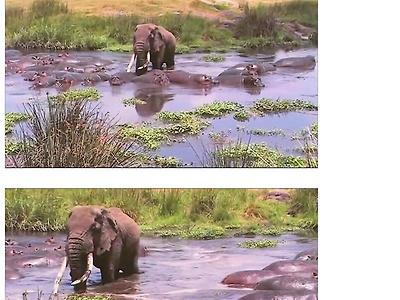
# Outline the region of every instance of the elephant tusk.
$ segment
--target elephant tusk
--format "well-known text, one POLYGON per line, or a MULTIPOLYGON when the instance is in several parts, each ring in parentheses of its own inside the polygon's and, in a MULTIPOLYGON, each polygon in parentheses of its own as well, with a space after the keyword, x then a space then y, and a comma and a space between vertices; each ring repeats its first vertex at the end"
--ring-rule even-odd
POLYGON ((72 286, 74 286, 83 282, 87 281, 92 271, 93 265, 93 253, 89 253, 88 255, 87 264, 87 268, 86 272, 82 275, 82 277, 78 279, 71 283, 72 286))
POLYGON ((57 295, 60 283, 61 283, 62 278, 67 266, 68 266, 68 258, 66 257, 65 256, 61 266, 54 283, 52 295, 51 293, 49 300, 50 300, 54 297, 53 296, 57 295))
POLYGON ((132 55, 131 59, 127 68, 127 72, 131 72, 131 69, 134 62, 136 58, 136 54, 135 53, 133 54, 132 55))
POLYGON ((148 66, 150 62, 150 54, 148 51, 147 56, 147 60, 142 66, 138 67, 138 70, 144 69, 144 68, 148 67, 148 66))

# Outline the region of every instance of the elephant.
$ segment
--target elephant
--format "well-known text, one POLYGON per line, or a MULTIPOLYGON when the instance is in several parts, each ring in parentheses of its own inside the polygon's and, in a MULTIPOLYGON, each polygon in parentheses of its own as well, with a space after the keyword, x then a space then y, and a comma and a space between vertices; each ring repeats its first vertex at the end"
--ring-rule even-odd
POLYGON ((318 271, 318 267, 317 263, 313 261, 291 260, 288 260, 284 261, 278 261, 271 264, 264 268, 263 270, 270 270, 276 272, 284 273, 295 272, 310 272, 317 273, 318 271))
MULTIPOLYGON (((225 277, 222 281, 222 283, 232 286, 236 286, 249 287, 253 288, 260 281, 280 276, 285 274, 280 272, 269 270, 243 270, 245 271, 240 271, 232 273, 225 277)), ((311 272, 294 272, 287 275, 295 276, 303 278, 313 278, 314 274, 311 272)))
POLYGON ((318 282, 316 278, 304 278, 293 276, 284 275, 286 276, 280 276, 260 281, 255 287, 255 290, 301 290, 316 291, 318 286, 318 282))
POLYGON ((279 60, 274 63, 274 66, 278 68, 289 68, 305 70, 311 70, 315 68, 316 64, 315 58, 313 56, 309 55, 308 56, 302 57, 294 57, 284 58, 279 60))
POLYGON ((175 64, 174 60, 176 44, 176 39, 174 35, 163 27, 150 23, 146 24, 140 24, 136 26, 133 38, 133 54, 127 68, 127 72, 130 72, 136 58, 136 65, 135 70, 137 75, 141 75, 147 72, 149 62, 148 57, 149 55, 153 70, 154 69, 161 69, 164 63, 166 63, 167 69, 173 69, 175 64))
POLYGON ((262 63, 244 63, 238 64, 223 71, 219 76, 234 75, 255 75, 259 76, 268 72, 274 71, 277 69, 276 68, 273 64, 269 63, 264 63, 260 62, 262 63))
POLYGON ((68 231, 66 247, 65 246, 66 255, 60 269, 54 284, 53 295, 57 294, 59 283, 68 264, 70 265, 70 275, 72 280, 72 284, 76 293, 82 293, 86 291, 86 284, 91 272, 93 265, 100 269, 103 284, 111 282, 117 279, 120 271, 126 276, 139 273, 138 260, 140 249, 139 238, 140 240, 140 229, 137 223, 120 209, 115 207, 109 208, 105 208, 101 206, 76 206, 72 210, 69 216, 67 227, 68 231))
POLYGON ((180 70, 167 70, 166 73, 168 77, 170 82, 174 84, 180 84, 188 86, 203 87, 209 87, 211 86, 219 83, 218 80, 213 79, 213 77, 203 74, 195 74, 180 70))
POLYGON ((303 251, 296 255, 294 259, 297 260, 309 261, 309 260, 313 261, 317 261, 318 259, 318 250, 317 248, 313 248, 308 250, 303 251))
POLYGON ((220 74, 215 78, 220 84, 221 85, 233 86, 238 87, 243 86, 249 88, 256 88, 265 87, 265 85, 262 81, 261 78, 256 75, 230 75, 220 74))
POLYGON ((283 290, 268 290, 264 291, 258 291, 239 298, 239 300, 316 300, 318 299, 317 294, 309 291, 303 291, 283 290))
POLYGON ((109 80, 110 85, 117 86, 119 86, 125 83, 133 82, 133 80, 138 76, 134 74, 134 73, 122 71, 123 72, 119 72, 112 75, 111 76, 109 80))

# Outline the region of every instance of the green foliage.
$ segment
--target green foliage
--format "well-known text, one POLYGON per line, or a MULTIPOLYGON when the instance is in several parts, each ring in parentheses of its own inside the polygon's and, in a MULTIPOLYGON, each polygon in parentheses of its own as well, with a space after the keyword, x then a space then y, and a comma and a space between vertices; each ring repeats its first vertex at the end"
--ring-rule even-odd
POLYGON ((189 116, 191 117, 184 118, 179 122, 168 125, 165 129, 168 134, 173 135, 180 135, 185 134, 194 135, 198 134, 210 125, 210 123, 206 121, 200 119, 194 116, 189 116))
POLYGON ((318 229, 318 189, 297 189, 291 194, 291 199, 289 211, 292 214, 296 216, 301 216, 303 220, 300 222, 299 227, 305 228, 318 229))
POLYGON ((245 248, 251 249, 260 248, 269 248, 276 247, 278 243, 278 241, 274 240, 252 240, 250 241, 246 241, 242 243, 239 244, 240 247, 245 248))
POLYGON ((111 296, 97 295, 92 296, 86 295, 70 295, 65 299, 68 300, 112 300, 111 296))
POLYGON ((246 133, 254 135, 265 136, 285 136, 285 132, 281 129, 263 130, 265 129, 249 129, 251 130, 247 130, 246 133))
POLYGON ((31 5, 29 9, 30 16, 33 18, 42 18, 60 14, 64 14, 68 13, 68 8, 67 4, 62 1, 58 0, 35 0, 31 5))
POLYGON ((168 157, 156 156, 154 159, 154 161, 155 165, 164 168, 174 168, 181 167, 182 165, 182 161, 174 157, 168 157))
POLYGON ((290 1, 279 3, 272 5, 272 9, 275 15, 279 16, 279 19, 286 21, 296 21, 302 24, 310 26, 314 28, 318 28, 318 1, 314 0, 293 0, 295 1, 290 1))
POLYGON ((137 104, 142 105, 142 104, 146 104, 146 102, 138 98, 131 98, 127 99, 123 99, 122 102, 124 105, 125 106, 136 106, 137 104))
POLYGON ((17 123, 28 120, 29 119, 29 115, 25 113, 15 112, 5 113, 5 134, 8 134, 12 132, 16 124, 17 123))
POLYGON ((79 93, 72 91, 70 93, 62 94, 57 98, 52 99, 75 100, 73 101, 48 101, 47 105, 37 102, 26 104, 24 113, 30 117, 25 127, 21 127, 21 133, 18 141, 23 144, 17 157, 14 161, 14 165, 18 167, 102 167, 133 166, 137 163, 132 159, 131 144, 121 140, 119 133, 115 128, 115 123, 107 116, 101 114, 97 105, 92 105, 87 99, 80 99, 79 93))
POLYGON ((241 104, 235 102, 227 101, 216 101, 209 104, 205 104, 195 109, 194 114, 204 117, 220 117, 227 114, 241 110, 244 108, 241 104))
POLYGON ((278 29, 277 19, 273 11, 269 5, 262 4, 252 7, 247 4, 244 7, 244 17, 237 23, 236 28, 236 33, 238 36, 255 37, 276 37, 278 29))
POLYGON ((154 150, 160 147, 164 143, 168 141, 168 136, 164 128, 157 128, 149 126, 145 124, 140 125, 124 125, 120 133, 122 137, 132 140, 137 143, 151 150, 154 150))
POLYGON ((144 235, 152 235, 164 237, 176 237, 192 239, 203 239, 221 237, 231 234, 240 235, 253 234, 258 235, 275 236, 288 231, 297 231, 303 228, 310 228, 310 219, 307 215, 308 211, 303 209, 295 216, 289 215, 289 204, 285 203, 266 201, 260 196, 265 194, 266 190, 223 189, 57 189, 6 189, 5 200, 5 225, 7 230, 52 231, 64 230, 69 211, 76 205, 99 205, 107 207, 118 207, 138 222, 144 235))
POLYGON ((243 122, 249 120, 251 115, 250 112, 244 109, 239 109, 233 116, 233 118, 238 121, 243 122))
POLYGON ((21 153, 24 149, 25 146, 24 143, 17 141, 6 141, 5 148, 5 154, 8 155, 15 155, 21 153))
POLYGON ((208 54, 204 56, 203 55, 203 60, 207 62, 221 62, 225 60, 225 56, 220 54, 208 54))
POLYGON ((294 111, 314 111, 318 110, 318 106, 308 101, 298 100, 300 99, 292 100, 275 100, 267 99, 263 98, 263 99, 258 100, 254 103, 253 108, 256 112, 261 114, 272 113, 276 113, 294 111))
POLYGON ((53 101, 58 101, 62 102, 67 101, 93 101, 98 100, 101 96, 100 92, 95 88, 91 87, 83 89, 71 89, 67 91, 57 95, 53 96, 49 96, 49 99, 53 101))

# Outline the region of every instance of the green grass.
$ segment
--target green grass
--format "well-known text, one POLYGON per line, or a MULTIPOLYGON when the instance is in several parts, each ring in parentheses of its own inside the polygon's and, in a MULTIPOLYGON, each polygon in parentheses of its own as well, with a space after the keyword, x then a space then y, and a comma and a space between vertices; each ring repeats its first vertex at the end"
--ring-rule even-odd
MULTIPOLYGON (((296 1, 273 5, 261 5, 254 7, 247 7, 244 11, 244 19, 238 23, 235 29, 224 28, 215 21, 188 13, 176 14, 168 12, 156 17, 140 13, 136 15, 125 15, 101 16, 70 10, 62 1, 50 0, 36 0, 27 7, 22 8, 8 5, 6 9, 6 47, 17 48, 63 49, 90 50, 101 49, 126 52, 132 50, 132 36, 135 26, 140 23, 151 22, 164 26, 176 36, 178 41, 177 53, 186 53, 199 50, 212 51, 232 49, 240 45, 244 47, 269 47, 284 46, 288 41, 283 38, 286 34, 278 24, 278 20, 297 21, 315 27, 317 26, 317 1, 296 1)), ((230 9, 228 4, 214 4, 207 7, 216 12, 230 9)), ((215 55, 209 59, 220 61, 221 56, 215 55)))
POLYGON ((299 99, 293 100, 276 100, 268 99, 262 98, 264 99, 257 100, 254 104, 252 108, 254 111, 260 114, 277 113, 293 111, 318 111, 318 106, 308 101, 300 100, 299 99))
POLYGON ((28 120, 30 118, 28 114, 19 112, 10 112, 5 114, 5 134, 11 134, 16 124, 20 122, 28 120))
POLYGON ((237 112, 243 109, 243 105, 240 104, 235 102, 229 101, 216 101, 209 104, 205 104, 195 109, 193 113, 196 115, 203 117, 213 117, 211 118, 221 117, 227 114, 229 114, 233 112, 237 112))
MULTIPOLYGON (((316 230, 318 227, 318 189, 298 189, 292 193, 289 211, 292 215, 304 217, 307 220, 305 225, 308 227, 316 230)), ((301 221, 299 225, 302 225, 301 221)))
POLYGON ((225 60, 225 56, 220 54, 206 54, 208 55, 204 55, 202 59, 207 62, 221 62, 225 60))
POLYGON ((54 96, 49 96, 49 99, 53 101, 83 101, 81 100, 90 101, 95 101, 99 99, 100 99, 101 95, 99 91, 95 88, 91 87, 83 89, 71 89, 67 91, 54 96))
POLYGON ((143 234, 164 237, 177 237, 191 239, 205 239, 216 238, 241 233, 251 232, 260 235, 268 235, 275 236, 290 230, 298 230, 312 224, 311 213, 306 210, 308 206, 302 206, 301 211, 293 215, 288 215, 292 204, 266 201, 261 196, 266 194, 268 190, 220 189, 6 189, 5 206, 5 218, 6 230, 41 231, 64 231, 69 212, 74 205, 102 205, 107 207, 116 206, 135 219, 141 226, 143 234))
POLYGON ((124 125, 121 130, 121 135, 122 137, 133 141, 151 150, 158 149, 164 143, 168 142, 169 138, 164 128, 152 127, 145 124, 139 125, 124 125))
POLYGON ((239 244, 240 247, 245 248, 251 249, 260 248, 272 248, 277 246, 278 245, 278 241, 274 240, 252 240, 250 241, 246 241, 242 243, 239 244))

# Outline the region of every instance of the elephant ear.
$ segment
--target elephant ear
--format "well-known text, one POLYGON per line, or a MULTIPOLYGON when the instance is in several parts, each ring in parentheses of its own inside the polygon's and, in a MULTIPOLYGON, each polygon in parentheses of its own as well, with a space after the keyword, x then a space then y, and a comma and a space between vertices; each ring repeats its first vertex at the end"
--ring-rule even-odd
POLYGON ((105 209, 101 209, 102 223, 100 238, 99 244, 96 250, 96 254, 98 255, 102 255, 105 251, 110 251, 112 243, 117 237, 118 233, 118 228, 116 220, 113 217, 109 211, 105 209))

